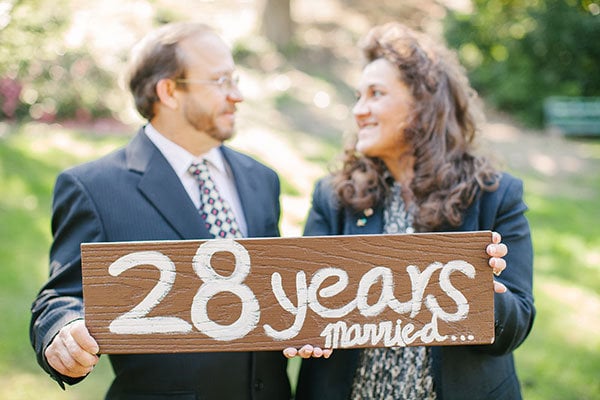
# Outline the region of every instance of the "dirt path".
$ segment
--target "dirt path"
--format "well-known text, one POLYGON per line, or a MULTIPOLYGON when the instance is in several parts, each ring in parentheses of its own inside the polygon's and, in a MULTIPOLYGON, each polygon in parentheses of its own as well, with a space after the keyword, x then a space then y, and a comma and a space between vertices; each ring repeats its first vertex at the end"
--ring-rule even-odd
POLYGON ((491 145, 493 150, 510 170, 524 174, 538 176, 542 185, 539 189, 544 193, 556 192, 558 187, 562 191, 567 193, 571 192, 577 198, 596 196, 595 191, 577 184, 577 176, 587 174, 598 174, 600 170, 600 161, 598 153, 598 141, 590 138, 568 138, 551 131, 526 129, 512 118, 489 109, 486 114, 488 121, 484 129, 484 138, 491 145))

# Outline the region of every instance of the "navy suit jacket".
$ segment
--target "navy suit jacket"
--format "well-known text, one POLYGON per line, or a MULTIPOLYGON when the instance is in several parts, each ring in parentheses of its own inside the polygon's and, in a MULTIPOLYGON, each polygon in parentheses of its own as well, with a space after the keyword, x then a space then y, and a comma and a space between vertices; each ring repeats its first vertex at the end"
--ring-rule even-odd
MULTIPOLYGON (((100 159, 65 171, 57 179, 54 192, 52 227, 54 238, 50 253, 50 278, 33 303, 30 337, 41 366, 63 386, 63 382, 72 384, 82 380, 63 377, 49 366, 43 354, 45 349, 60 329, 69 322, 84 317, 83 311, 80 244, 84 242, 100 242, 207 239, 211 237, 193 203, 168 162, 141 129, 126 147, 100 159)), ((280 352, 208 353, 111 355, 110 360, 116 375, 106 399, 155 399, 167 397, 171 399, 290 399, 290 387, 286 372, 286 361, 280 352)), ((279 237, 280 183, 275 172, 247 156, 221 145, 221 150, 232 171, 246 219, 249 237, 279 237)))
MULTIPOLYGON (((515 371, 512 352, 524 341, 531 329, 535 313, 532 292, 532 247, 529 226, 524 214, 527 208, 522 199, 523 189, 521 181, 507 174, 503 174, 498 189, 493 192, 481 192, 466 212, 463 224, 458 228, 443 230, 450 231, 465 231, 488 230, 499 232, 509 251, 505 259, 508 266, 498 279, 508 287, 508 293, 494 295, 495 309, 495 343, 483 346, 448 346, 432 347, 434 381, 438 399, 474 400, 479 399, 521 399, 520 388, 515 371)), ((317 399, 348 399, 360 350, 335 350, 330 360, 316 359, 303 360, 296 400, 317 399)), ((355 222, 364 215, 340 208, 328 178, 317 182, 313 196, 313 202, 305 229, 305 235, 378 234, 383 233, 383 208, 378 208, 362 227, 355 222)))

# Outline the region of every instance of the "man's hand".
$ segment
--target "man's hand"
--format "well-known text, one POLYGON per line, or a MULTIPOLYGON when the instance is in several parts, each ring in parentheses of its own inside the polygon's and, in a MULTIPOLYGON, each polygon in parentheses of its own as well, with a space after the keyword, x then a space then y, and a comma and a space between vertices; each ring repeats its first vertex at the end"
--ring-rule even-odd
POLYGON ((63 375, 74 378, 85 376, 92 370, 99 360, 98 354, 99 346, 87 329, 83 320, 77 320, 63 327, 45 350, 44 354, 50 366, 63 375))

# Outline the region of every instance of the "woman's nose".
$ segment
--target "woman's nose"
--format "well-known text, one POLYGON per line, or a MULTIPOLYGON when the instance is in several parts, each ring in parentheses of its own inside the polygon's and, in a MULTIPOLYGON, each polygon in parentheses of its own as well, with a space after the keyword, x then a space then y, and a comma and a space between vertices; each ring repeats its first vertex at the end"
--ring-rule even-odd
POLYGON ((369 114, 369 110, 367 106, 365 101, 361 98, 359 98, 356 102, 352 109, 352 112, 355 117, 363 116, 369 114))

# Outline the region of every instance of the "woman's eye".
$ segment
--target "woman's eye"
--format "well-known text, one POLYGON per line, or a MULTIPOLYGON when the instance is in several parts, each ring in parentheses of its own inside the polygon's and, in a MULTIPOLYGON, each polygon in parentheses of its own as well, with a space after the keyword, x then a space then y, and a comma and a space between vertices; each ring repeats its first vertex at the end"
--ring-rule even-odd
POLYGON ((384 96, 382 95, 385 94, 381 91, 376 89, 372 91, 372 96, 377 98, 378 97, 384 96))

